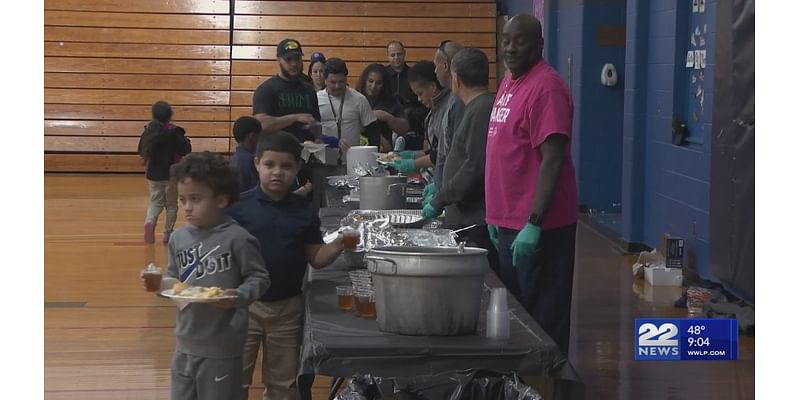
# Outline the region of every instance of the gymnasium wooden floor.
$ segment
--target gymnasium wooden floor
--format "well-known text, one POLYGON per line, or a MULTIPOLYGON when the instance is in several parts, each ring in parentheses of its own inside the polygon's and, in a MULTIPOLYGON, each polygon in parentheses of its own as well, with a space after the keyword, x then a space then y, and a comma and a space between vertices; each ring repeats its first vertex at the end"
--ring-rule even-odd
MULTIPOLYGON (((163 245, 145 246, 142 242, 142 227, 147 198, 147 184, 142 176, 92 175, 47 175, 45 181, 45 398, 55 400, 168 399, 169 358, 174 348, 174 309, 169 302, 146 293, 139 286, 138 273, 151 259, 164 266, 165 250, 163 245)), ((631 257, 619 255, 610 243, 585 226, 579 225, 573 311, 571 361, 586 382, 588 399, 754 399, 754 337, 740 337, 739 361, 726 362, 633 362, 633 319, 639 317, 681 317, 685 311, 670 306, 679 293, 668 290, 653 291, 641 282, 634 282, 630 272, 631 257)), ((315 385, 314 398, 323 399, 329 380, 319 377, 315 385)), ((250 399, 257 399, 264 386, 252 388, 250 399)))

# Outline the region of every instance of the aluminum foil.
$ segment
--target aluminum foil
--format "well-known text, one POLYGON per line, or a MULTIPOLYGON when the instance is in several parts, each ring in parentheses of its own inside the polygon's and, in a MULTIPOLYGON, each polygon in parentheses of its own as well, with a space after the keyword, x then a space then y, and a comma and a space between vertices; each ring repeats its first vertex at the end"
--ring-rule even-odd
POLYGON ((360 187, 358 181, 359 176, 355 175, 340 175, 338 176, 331 176, 327 178, 328 185, 337 188, 348 188, 352 189, 360 187))
POLYGON ((356 162, 353 166, 353 172, 358 176, 382 176, 389 175, 384 167, 379 165, 371 166, 365 163, 360 162, 356 162))
POLYGON ((378 218, 370 218, 354 210, 344 218, 339 228, 325 235, 326 242, 334 240, 339 232, 350 230, 357 230, 360 235, 358 250, 371 250, 372 248, 390 246, 418 247, 422 246, 427 247, 431 246, 440 247, 457 247, 456 236, 451 229, 398 229, 393 227, 390 219, 386 217, 378 218))

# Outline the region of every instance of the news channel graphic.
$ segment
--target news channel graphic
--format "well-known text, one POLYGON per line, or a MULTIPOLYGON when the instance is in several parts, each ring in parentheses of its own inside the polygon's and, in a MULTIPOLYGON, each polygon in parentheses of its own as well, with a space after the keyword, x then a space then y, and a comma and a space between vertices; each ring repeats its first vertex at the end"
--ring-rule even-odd
POLYGON ((738 359, 738 321, 734 319, 696 319, 692 318, 678 319, 670 319, 652 318, 650 319, 636 319, 634 328, 635 338, 635 360, 648 361, 683 360, 701 360, 705 361, 734 360, 738 359))

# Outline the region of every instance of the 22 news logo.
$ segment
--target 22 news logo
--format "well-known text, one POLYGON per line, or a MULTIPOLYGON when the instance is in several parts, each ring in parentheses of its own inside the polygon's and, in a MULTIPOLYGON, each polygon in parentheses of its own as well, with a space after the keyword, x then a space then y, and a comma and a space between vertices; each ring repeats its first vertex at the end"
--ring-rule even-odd
POLYGON ((637 341, 635 347, 635 360, 681 360, 679 340, 679 328, 680 324, 678 320, 662 319, 637 319, 635 323, 635 333, 637 336, 637 341))

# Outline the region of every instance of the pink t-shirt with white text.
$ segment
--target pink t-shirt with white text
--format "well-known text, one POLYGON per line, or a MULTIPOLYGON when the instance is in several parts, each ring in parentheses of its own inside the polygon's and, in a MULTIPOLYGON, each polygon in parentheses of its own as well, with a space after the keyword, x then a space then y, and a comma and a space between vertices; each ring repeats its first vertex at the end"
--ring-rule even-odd
MULTIPOLYGON (((573 105, 569 90, 556 71, 543 60, 514 81, 509 75, 503 79, 497 93, 489 124, 486 151, 485 184, 486 198, 486 220, 488 224, 518 230, 524 227, 531 213, 542 157, 539 146, 553 133, 566 134, 572 140, 573 105)), ((553 229, 577 223, 577 191, 575 173, 570 150, 567 145, 566 156, 557 187, 543 220, 542 229, 553 229)))

